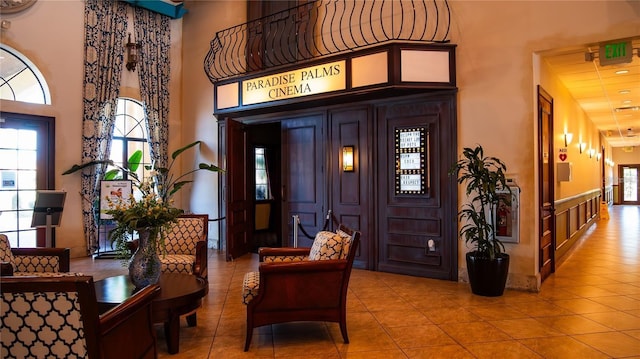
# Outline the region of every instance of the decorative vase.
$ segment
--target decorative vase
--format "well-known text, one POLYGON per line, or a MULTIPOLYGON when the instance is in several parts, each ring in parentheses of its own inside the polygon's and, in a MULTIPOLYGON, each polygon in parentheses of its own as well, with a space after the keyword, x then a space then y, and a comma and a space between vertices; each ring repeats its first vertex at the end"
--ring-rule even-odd
POLYGON ((161 272, 161 264, 157 249, 156 240, 159 233, 158 228, 142 228, 137 230, 139 235, 138 246, 129 264, 129 274, 131 281, 137 288, 141 288, 151 284, 156 284, 159 280, 161 272))

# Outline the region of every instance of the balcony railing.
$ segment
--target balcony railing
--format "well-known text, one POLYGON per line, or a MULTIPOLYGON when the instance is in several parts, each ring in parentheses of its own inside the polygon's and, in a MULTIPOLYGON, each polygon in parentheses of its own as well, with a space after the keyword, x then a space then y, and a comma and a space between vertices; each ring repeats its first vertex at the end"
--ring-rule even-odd
POLYGON ((217 32, 210 44, 210 49, 204 61, 204 70, 212 83, 248 73, 293 64, 392 41, 400 41, 431 43, 443 43, 448 42, 450 23, 450 10, 447 0, 317 0, 217 32))

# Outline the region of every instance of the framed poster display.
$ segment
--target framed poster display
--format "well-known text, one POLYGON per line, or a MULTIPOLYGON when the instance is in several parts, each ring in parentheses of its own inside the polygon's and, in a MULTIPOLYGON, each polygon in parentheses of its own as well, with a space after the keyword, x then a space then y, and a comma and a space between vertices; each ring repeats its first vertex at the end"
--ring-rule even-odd
POLYGON ((395 160, 396 164, 395 175, 395 190, 396 194, 425 194, 428 188, 429 178, 428 162, 427 164, 428 153, 427 153, 429 137, 426 127, 419 127, 395 129, 395 160))
POLYGON ((113 202, 117 202, 123 199, 128 200, 132 192, 132 180, 102 180, 100 183, 99 216, 100 220, 108 220, 112 219, 112 215, 105 213, 109 209, 109 203, 108 198, 113 202))

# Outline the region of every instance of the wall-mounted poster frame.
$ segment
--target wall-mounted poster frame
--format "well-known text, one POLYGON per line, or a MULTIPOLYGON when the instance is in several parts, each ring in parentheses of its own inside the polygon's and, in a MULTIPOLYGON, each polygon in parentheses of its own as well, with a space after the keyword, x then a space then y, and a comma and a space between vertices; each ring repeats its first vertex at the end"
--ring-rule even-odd
POLYGON ((132 180, 101 180, 100 185, 99 214, 101 220, 108 220, 112 219, 112 215, 105 213, 109 209, 109 203, 107 199, 108 197, 112 202, 116 202, 122 199, 128 200, 132 192, 132 180))
POLYGON ((395 173, 395 194, 424 194, 428 191, 429 177, 429 168, 427 160, 428 156, 429 135, 426 126, 420 126, 408 128, 395 128, 395 160, 396 164, 395 173))

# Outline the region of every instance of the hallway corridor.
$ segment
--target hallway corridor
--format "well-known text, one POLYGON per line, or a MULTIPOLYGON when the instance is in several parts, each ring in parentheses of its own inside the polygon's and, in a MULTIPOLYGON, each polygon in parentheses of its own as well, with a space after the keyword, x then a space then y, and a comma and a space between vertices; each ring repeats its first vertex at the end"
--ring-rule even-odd
MULTIPOLYGON (((347 318, 350 344, 344 344, 337 323, 292 323, 256 328, 249 352, 243 352, 246 312, 240 296, 244 273, 257 269, 257 254, 246 255, 233 262, 225 262, 223 254, 210 249, 209 262, 209 292, 197 313, 198 327, 187 327, 185 319, 181 319, 180 353, 168 355, 162 327, 157 326, 159 358, 314 358, 321 359, 461 358, 640 358, 640 206, 615 206, 610 208, 610 220, 597 221, 559 267, 543 284, 539 293, 506 290, 503 296, 495 298, 482 297, 471 294, 468 284, 361 270, 354 270, 350 281, 347 318)), ((127 272, 118 260, 82 258, 72 260, 71 270, 94 275, 95 280, 127 272)))

